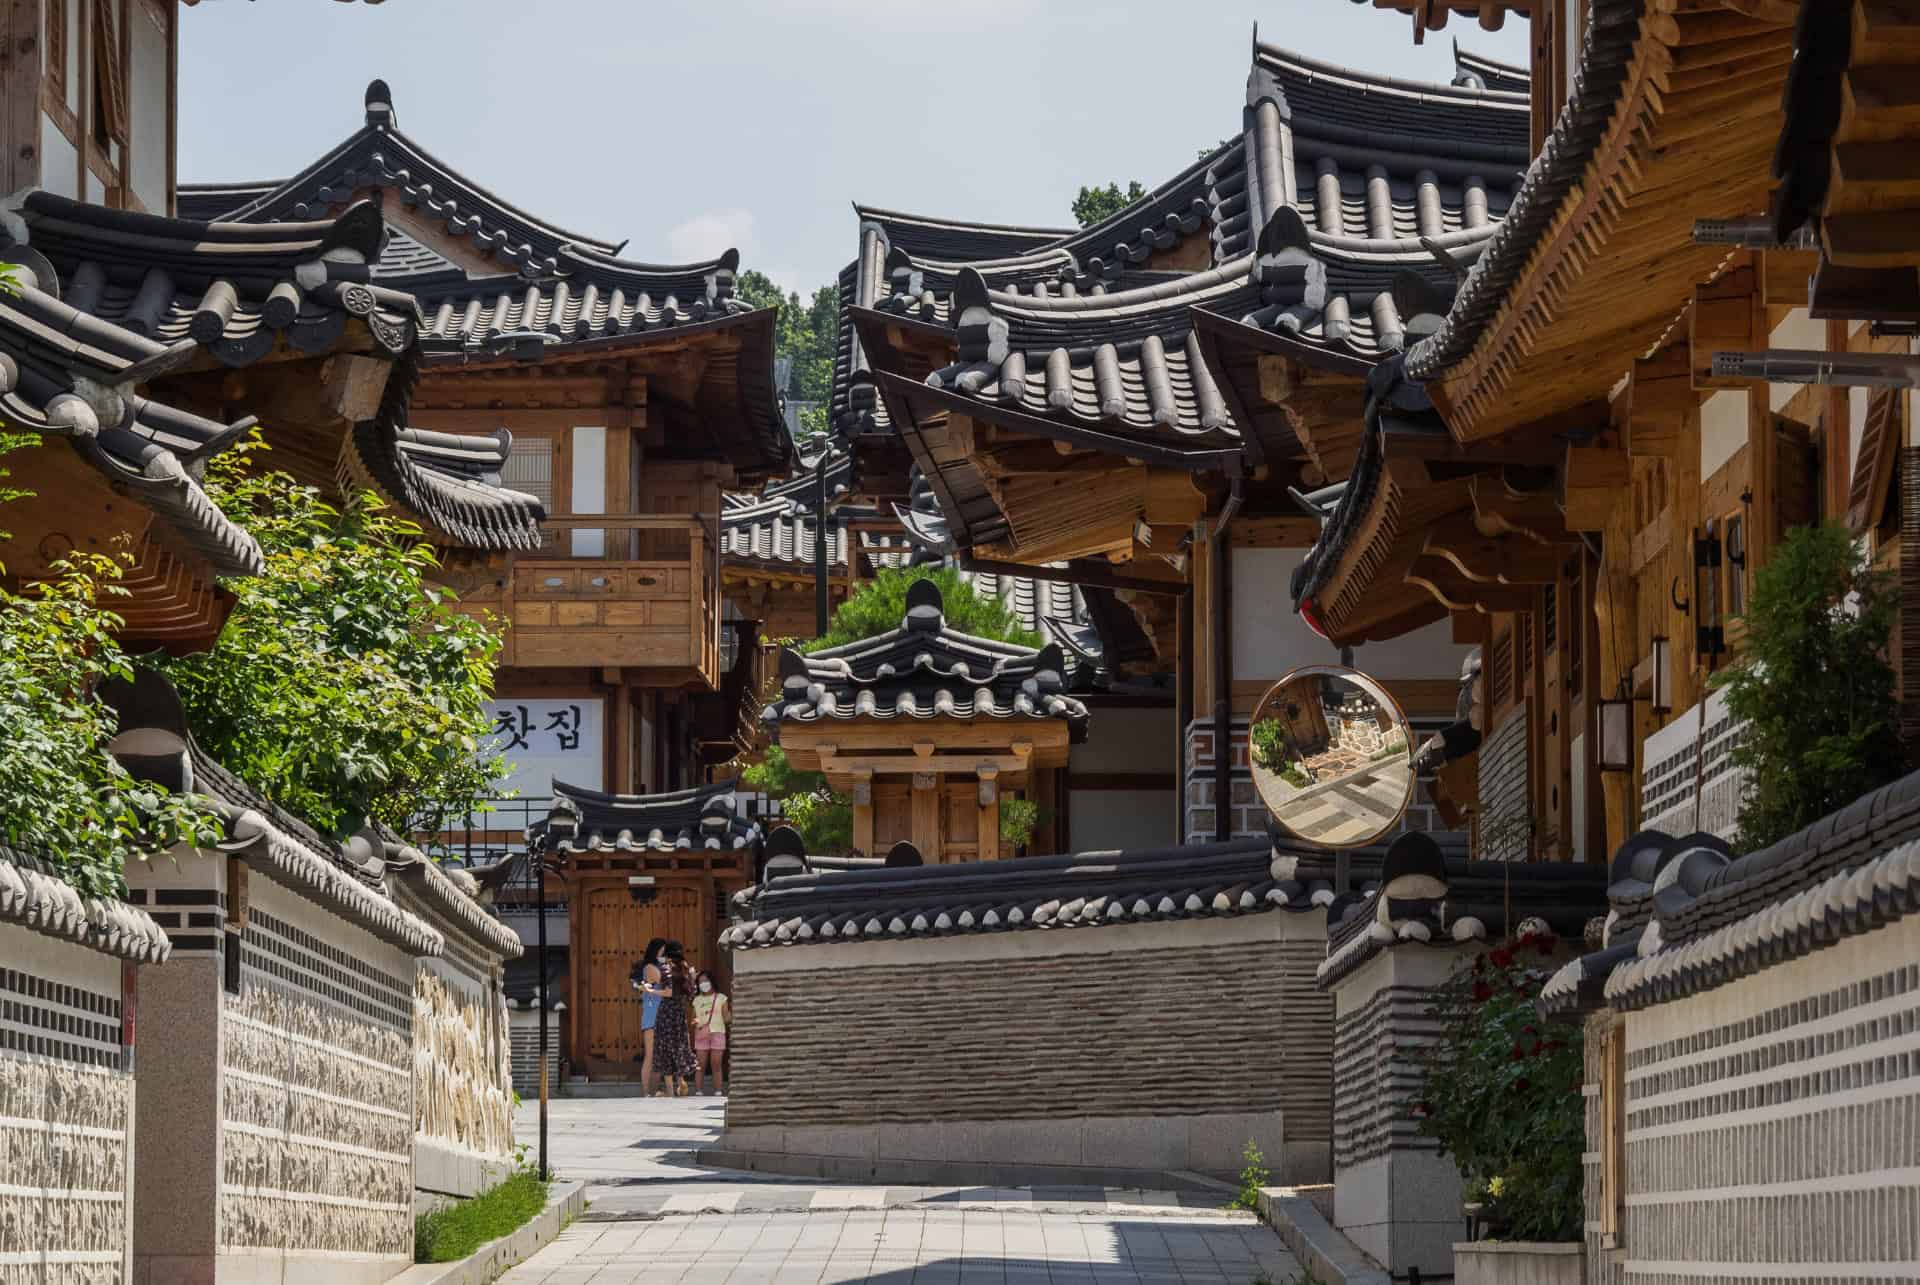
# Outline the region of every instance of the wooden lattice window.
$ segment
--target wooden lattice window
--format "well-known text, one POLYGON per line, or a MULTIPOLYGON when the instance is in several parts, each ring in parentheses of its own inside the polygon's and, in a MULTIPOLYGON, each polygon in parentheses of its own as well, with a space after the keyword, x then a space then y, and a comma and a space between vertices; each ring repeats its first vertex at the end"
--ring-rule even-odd
POLYGON ((95 78, 95 103, 94 128, 96 141, 103 146, 111 141, 126 146, 130 138, 126 80, 122 64, 120 39, 113 0, 95 0, 93 42, 95 78))
POLYGON ((45 0, 46 11, 45 74, 47 83, 56 98, 65 103, 68 32, 67 0, 45 0))

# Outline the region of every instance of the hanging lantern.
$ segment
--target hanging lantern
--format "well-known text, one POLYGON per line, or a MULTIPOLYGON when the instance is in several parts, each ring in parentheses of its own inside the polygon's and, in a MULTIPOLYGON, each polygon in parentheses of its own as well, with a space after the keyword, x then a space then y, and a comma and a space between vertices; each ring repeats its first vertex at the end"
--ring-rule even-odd
POLYGON ((1697 655, 1710 661, 1724 651, 1724 633, 1721 621, 1720 570, 1722 558, 1721 544, 1713 522, 1708 522, 1704 536, 1693 540, 1694 564, 1694 589, 1692 602, 1695 626, 1695 649, 1697 655))

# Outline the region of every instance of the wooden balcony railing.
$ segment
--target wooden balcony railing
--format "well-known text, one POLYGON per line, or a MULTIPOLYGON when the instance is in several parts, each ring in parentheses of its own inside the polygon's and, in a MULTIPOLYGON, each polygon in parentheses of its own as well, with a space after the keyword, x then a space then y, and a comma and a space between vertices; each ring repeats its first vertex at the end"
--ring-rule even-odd
POLYGON ((720 677, 720 548, 711 515, 635 516, 583 515, 551 518, 544 524, 559 537, 553 549, 507 555, 504 575, 490 591, 468 592, 461 605, 474 613, 489 610, 509 623, 500 664, 510 667, 636 667, 683 671, 715 686, 720 677), (599 532, 599 556, 574 556, 573 532, 599 532))

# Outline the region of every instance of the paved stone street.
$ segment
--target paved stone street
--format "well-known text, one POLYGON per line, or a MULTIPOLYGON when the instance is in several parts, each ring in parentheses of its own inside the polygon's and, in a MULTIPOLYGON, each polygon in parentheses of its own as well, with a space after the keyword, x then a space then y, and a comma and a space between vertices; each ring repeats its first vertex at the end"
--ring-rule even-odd
MULTIPOLYGON (((712 1139, 722 1120, 720 1099, 626 1099, 555 1101, 550 1122, 551 1162, 558 1178, 588 1182, 589 1211, 558 1240, 502 1279, 509 1285, 624 1285, 628 1282, 1044 1282, 1192 1282, 1289 1285, 1300 1269, 1273 1233, 1250 1215, 1221 1209, 1223 1194, 1082 1187, 976 1188, 847 1185, 699 1167, 689 1152, 712 1139)), ((519 1136, 531 1146, 537 1134, 536 1107, 528 1102, 517 1119, 519 1136)))

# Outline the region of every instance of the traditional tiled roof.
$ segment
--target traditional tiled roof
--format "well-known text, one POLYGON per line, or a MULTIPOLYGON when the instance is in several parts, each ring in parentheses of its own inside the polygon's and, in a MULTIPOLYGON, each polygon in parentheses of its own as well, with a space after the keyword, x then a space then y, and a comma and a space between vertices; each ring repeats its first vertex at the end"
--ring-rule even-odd
POLYGON ((1396 839, 1386 854, 1377 891, 1366 892, 1330 912, 1328 956, 1317 970, 1317 982, 1323 989, 1334 985, 1381 951, 1406 944, 1441 945, 1522 936, 1535 931, 1578 941, 1588 920, 1601 913, 1605 903, 1606 873, 1598 867, 1576 863, 1510 863, 1470 860, 1451 854, 1431 836, 1411 832, 1396 839))
MULTIPOLYGON (((554 797, 571 801, 579 812, 578 832, 558 845, 558 852, 590 852, 679 851, 699 849, 735 850, 752 846, 760 837, 759 825, 748 817, 735 779, 670 793, 647 795, 614 794, 554 781, 554 797)), ((543 818, 527 829, 530 844, 545 834, 548 822, 543 818)))
POLYGON ((167 960, 172 946, 168 936, 145 912, 116 899, 84 897, 60 877, 57 864, 48 856, 0 841, 0 921, 138 963, 159 963, 167 960))
POLYGON ((116 680, 103 687, 102 698, 118 713, 119 733, 107 747, 137 779, 153 781, 177 793, 195 793, 210 799, 226 830, 217 850, 245 859, 251 868, 414 956, 439 956, 445 947, 440 932, 394 903, 383 888, 384 863, 371 852, 356 852, 331 840, 264 797, 208 755, 193 741, 179 698, 164 676, 142 669, 131 683, 116 680))
POLYGON ((482 549, 532 549, 540 546, 544 505, 537 497, 501 486, 501 470, 511 446, 511 434, 503 429, 492 435, 460 435, 403 427, 418 367, 410 360, 390 377, 378 418, 356 427, 353 441, 372 481, 389 496, 426 520, 427 524, 463 546, 482 549))
POLYGON ((154 513, 186 548, 203 558, 212 576, 256 575, 262 566, 262 554, 254 539, 222 513, 197 481, 207 458, 237 441, 254 422, 250 417, 226 425, 135 394, 133 387, 193 359, 193 343, 186 339, 168 346, 77 310, 27 281, 0 294, 0 418, 9 430, 62 439, 114 486, 154 513))
POLYGON ((1458 87, 1477 88, 1528 95, 1531 89, 1531 74, 1528 68, 1498 61, 1461 48, 1456 39, 1453 47, 1455 66, 1455 75, 1452 83, 1458 87))
POLYGON ((1707 991, 1920 911, 1920 777, 1919 772, 1888 785, 1764 849, 1735 858, 1721 841, 1703 833, 1676 838, 1652 832, 1631 836, 1614 855, 1608 892, 1611 908, 1602 949, 1563 967, 1543 991, 1539 1007, 1549 1017, 1575 1018, 1602 1005, 1627 1011, 1707 991))
POLYGON ((623 245, 570 232, 530 214, 466 179, 399 131, 388 86, 377 79, 367 88, 364 126, 302 173, 277 184, 226 184, 182 191, 188 206, 203 211, 230 196, 240 200, 219 217, 241 224, 321 216, 367 189, 386 189, 412 218, 429 220, 491 266, 460 266, 407 233, 391 237, 369 258, 379 287, 407 293, 420 302, 422 347, 434 363, 537 360, 566 355, 610 355, 723 330, 738 341, 738 351, 717 351, 708 361, 697 407, 687 409, 706 437, 719 436, 742 471, 758 474, 787 461, 790 445, 773 380, 773 311, 753 309, 733 294, 739 254, 731 249, 710 261, 665 267, 618 258, 623 245))
POLYGON ((1035 649, 959 633, 946 627, 939 588, 931 581, 920 580, 909 586, 902 625, 885 634, 805 655, 787 648, 781 655, 781 690, 761 716, 777 742, 783 724, 836 720, 912 718, 1064 720, 1075 743, 1085 739, 1088 715, 1085 705, 1066 694, 1065 659, 1057 643, 1035 649))
MULTIPOLYGON (((1194 381, 1201 354, 1186 341, 1188 308, 1201 308, 1364 360, 1400 348, 1409 331, 1388 288, 1395 273, 1413 272, 1444 291, 1491 234, 1527 161, 1528 108, 1524 91, 1406 83, 1321 64, 1256 41, 1242 136, 1102 224, 1003 260, 926 262, 890 240, 886 226, 864 224, 860 256, 842 277, 843 326, 831 409, 836 426, 869 432, 890 422, 864 373, 870 365, 861 315, 878 314, 938 326, 951 326, 970 271, 1018 330, 1011 342, 1029 382, 1041 379, 1044 354, 1061 349, 1080 355, 1082 387, 1070 403, 1025 394, 1011 401, 1111 419, 1088 355, 1106 341, 1121 350, 1157 333, 1174 399, 1194 381), (1219 276, 1180 285, 1184 272, 1141 271, 1153 254, 1204 228, 1212 234, 1207 267, 1219 276), (1274 231, 1270 254, 1296 239, 1299 252, 1282 264, 1257 264, 1255 240, 1284 208, 1301 218, 1274 231), (1091 326, 1084 336, 1062 319, 1084 312, 1091 326), (1059 342, 1046 342, 1047 320, 1058 322, 1059 342), (1093 314, 1117 332, 1105 339, 1093 314)), ((1122 417, 1137 424, 1168 416, 1141 392, 1122 417)), ((1217 394, 1195 387, 1190 397, 1210 396, 1217 423, 1232 423, 1217 394)), ((1146 374, 1122 364, 1127 388, 1139 387, 1146 374)))
POLYGON ((349 838, 346 847, 350 860, 378 857, 388 886, 402 884, 441 921, 503 959, 515 958, 524 951, 518 934, 493 915, 479 900, 480 885, 473 874, 460 868, 443 867, 426 854, 383 830, 371 829, 349 838))
MULTIPOLYGON (((1224 843, 928 865, 822 870, 770 879, 735 900, 740 918, 722 934, 722 945, 737 949, 916 939, 1022 930, 1090 928, 1170 920, 1235 917, 1279 910, 1310 912, 1335 900, 1333 854, 1282 852, 1262 837, 1224 843)), ((1379 863, 1381 851, 1361 849, 1352 858, 1357 876, 1379 863)))
POLYGON ((19 220, 13 235, 52 263, 60 278, 62 297, 74 308, 165 344, 190 339, 226 366, 246 366, 271 354, 283 342, 296 352, 323 353, 342 346, 350 319, 362 320, 378 347, 393 356, 409 351, 419 334, 419 312, 411 296, 372 282, 370 265, 380 254, 385 227, 377 204, 359 201, 336 218, 273 224, 206 223, 84 203, 34 189, 8 203, 19 220))

